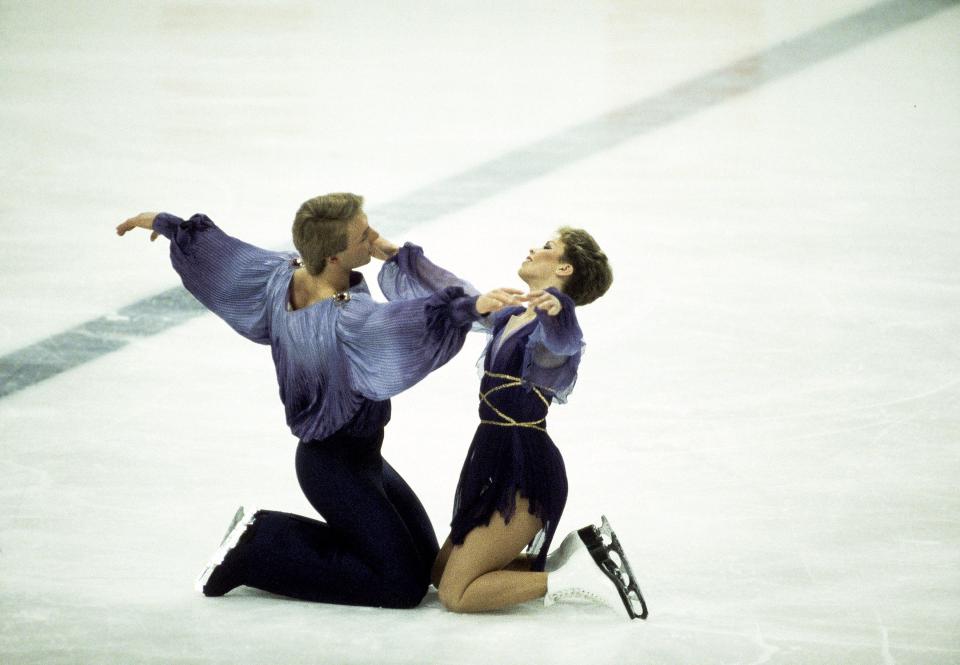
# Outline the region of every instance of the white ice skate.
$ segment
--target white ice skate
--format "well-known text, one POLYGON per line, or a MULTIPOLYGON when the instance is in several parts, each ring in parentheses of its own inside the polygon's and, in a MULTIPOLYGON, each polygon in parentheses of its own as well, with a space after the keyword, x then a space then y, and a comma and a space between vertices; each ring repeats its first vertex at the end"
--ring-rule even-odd
POLYGON ((562 600, 585 601, 603 604, 615 609, 622 604, 631 619, 647 619, 648 613, 644 599, 621 546, 606 517, 602 516, 601 527, 590 525, 568 535, 557 550, 548 557, 548 565, 554 569, 548 572, 548 591, 543 602, 548 606, 562 600))
POLYGON ((549 573, 555 571, 563 565, 578 548, 583 549, 583 542, 580 537, 578 531, 571 531, 563 540, 559 546, 547 555, 544 570, 549 573))
POLYGON ((236 512, 223 538, 219 547, 210 557, 203 571, 195 582, 195 589, 204 594, 205 587, 211 576, 232 549, 237 545, 249 526, 254 522, 258 508, 245 509, 241 505, 236 512))

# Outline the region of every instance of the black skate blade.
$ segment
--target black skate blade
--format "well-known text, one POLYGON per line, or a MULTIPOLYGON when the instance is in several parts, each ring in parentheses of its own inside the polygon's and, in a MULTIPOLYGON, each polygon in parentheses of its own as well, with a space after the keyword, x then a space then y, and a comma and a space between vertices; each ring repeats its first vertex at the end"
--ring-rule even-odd
POLYGON ((598 566, 615 585, 627 612, 631 619, 647 620, 649 612, 642 594, 630 567, 622 547, 606 516, 602 516, 601 528, 591 525, 578 530, 578 534, 598 566), (611 551, 616 553, 619 564, 610 557, 611 551))

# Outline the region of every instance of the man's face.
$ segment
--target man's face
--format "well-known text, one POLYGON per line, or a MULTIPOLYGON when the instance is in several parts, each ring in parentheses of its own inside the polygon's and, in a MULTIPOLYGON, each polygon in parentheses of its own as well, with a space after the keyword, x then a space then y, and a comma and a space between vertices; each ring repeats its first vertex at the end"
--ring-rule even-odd
POLYGON ((348 223, 348 240, 347 247, 336 256, 343 267, 350 270, 370 263, 372 244, 380 235, 370 227, 365 213, 361 212, 348 223))

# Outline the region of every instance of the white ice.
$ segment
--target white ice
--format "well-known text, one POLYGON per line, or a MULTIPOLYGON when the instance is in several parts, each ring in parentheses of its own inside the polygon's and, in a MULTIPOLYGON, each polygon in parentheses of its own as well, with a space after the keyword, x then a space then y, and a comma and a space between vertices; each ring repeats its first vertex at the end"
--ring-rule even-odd
MULTIPOLYGON (((571 489, 561 533, 608 515, 626 546, 651 609, 649 622, 629 621, 601 608, 530 604, 485 615, 450 615, 431 592, 416 610, 398 611, 301 603, 247 590, 210 600, 193 593, 192 582, 240 502, 312 515, 292 472, 293 438, 285 427, 267 348, 248 344, 209 314, 0 399, 0 663, 592 663, 960 663, 960 159, 960 8, 954 6, 634 139, 415 227, 372 217, 373 225, 424 245, 431 257, 482 286, 515 285, 518 262, 560 224, 584 225, 608 250, 617 275, 611 293, 579 313, 589 346, 571 402, 551 410, 550 431, 566 457, 571 489)), ((178 284, 162 242, 113 235, 114 225, 143 209, 207 213, 231 233, 267 247, 285 246, 293 213, 301 200, 326 191, 359 191, 373 210, 418 189, 869 6, 858 1, 372 3, 290 1, 6 2, 0 6, 0 355, 15 351, 178 284)), ((475 424, 476 360, 484 340, 476 336, 453 362, 395 400, 384 453, 417 490, 443 538, 456 477, 475 424)))

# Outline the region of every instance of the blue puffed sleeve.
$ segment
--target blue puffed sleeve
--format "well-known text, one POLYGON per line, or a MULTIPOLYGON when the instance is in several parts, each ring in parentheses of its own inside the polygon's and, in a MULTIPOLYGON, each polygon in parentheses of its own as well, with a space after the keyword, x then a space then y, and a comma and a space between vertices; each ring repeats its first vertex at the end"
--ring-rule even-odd
POLYGON ((390 301, 427 297, 448 287, 460 287, 466 295, 473 296, 480 295, 478 290, 469 283, 435 264, 425 257, 423 250, 420 246, 408 242, 404 244, 394 256, 384 262, 378 274, 378 283, 384 296, 390 301))
POLYGON ((363 396, 375 400, 389 399, 410 387, 447 362, 461 349, 472 324, 478 317, 475 307, 477 297, 466 294, 461 287, 452 286, 426 297, 403 300, 382 304, 367 298, 354 298, 342 308, 337 324, 337 336, 346 355, 351 388, 363 396))
POLYGON ((269 343, 269 306, 267 302, 268 284, 278 268, 287 263, 294 255, 290 253, 273 252, 259 248, 227 235, 205 215, 195 214, 188 221, 167 213, 160 213, 153 222, 153 229, 170 240, 170 258, 184 285, 203 305, 225 321, 237 332, 253 341, 264 344, 269 343))
POLYGON ((522 375, 523 380, 532 384, 549 389, 558 403, 565 403, 574 386, 584 344, 581 331, 575 313, 575 303, 565 294, 555 288, 551 287, 546 290, 556 296, 562 304, 562 309, 557 315, 551 316, 540 310, 536 311, 537 322, 527 341, 524 356, 522 375))

